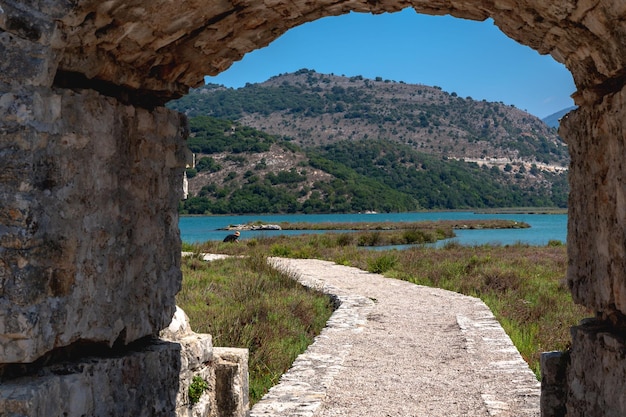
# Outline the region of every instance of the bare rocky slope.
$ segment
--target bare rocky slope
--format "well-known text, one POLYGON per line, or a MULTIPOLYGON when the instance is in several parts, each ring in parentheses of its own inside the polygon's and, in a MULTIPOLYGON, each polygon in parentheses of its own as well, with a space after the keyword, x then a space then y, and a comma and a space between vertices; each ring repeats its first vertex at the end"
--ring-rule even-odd
POLYGON ((548 126, 537 117, 509 105, 460 97, 456 93, 444 91, 440 88, 379 79, 373 80, 358 76, 351 77, 323 74, 304 69, 294 73, 278 75, 260 84, 251 84, 236 90, 210 84, 195 90, 172 106, 190 116, 205 115, 230 119, 272 134, 288 138, 303 146, 319 146, 345 139, 351 140, 384 138, 406 144, 421 152, 453 158, 467 158, 486 161, 498 160, 567 168, 568 158, 567 146, 557 135, 556 129, 548 126))

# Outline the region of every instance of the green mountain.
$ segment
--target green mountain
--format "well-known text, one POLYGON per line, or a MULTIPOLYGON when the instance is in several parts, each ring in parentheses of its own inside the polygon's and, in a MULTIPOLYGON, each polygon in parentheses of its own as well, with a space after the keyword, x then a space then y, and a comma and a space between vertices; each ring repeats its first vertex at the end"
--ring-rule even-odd
POLYGON ((556 133, 537 118, 510 106, 458 97, 438 88, 353 77, 347 78, 301 70, 296 73, 277 76, 264 83, 233 89, 210 85, 194 90, 187 96, 168 105, 190 116, 189 148, 196 154, 196 167, 188 170, 191 197, 181 204, 182 213, 226 213, 408 211, 420 209, 447 209, 528 206, 567 206, 567 149, 556 133))
POLYGON ((232 89, 209 84, 193 91, 170 106, 190 116, 205 115, 233 120, 271 134, 292 139, 297 144, 307 147, 324 145, 339 140, 386 139, 405 144, 421 152, 458 159, 522 161, 529 164, 567 166, 569 158, 566 144, 559 138, 556 131, 534 116, 508 105, 459 97, 440 88, 408 84, 379 79, 371 80, 360 77, 348 77, 320 74, 310 70, 301 70, 295 73, 276 76, 261 84, 249 84, 244 88, 232 89))
POLYGON ((496 166, 481 166, 477 163, 438 157, 415 151, 411 147, 384 139, 349 141, 340 141, 324 146, 305 150, 294 143, 227 120, 201 116, 190 120, 190 133, 189 146, 196 154, 195 168, 188 168, 190 198, 181 203, 181 212, 188 214, 361 212, 365 211, 396 212, 424 209, 446 209, 536 206, 565 206, 567 197, 566 175, 541 172, 535 165, 531 166, 529 175, 548 175, 550 180, 525 188, 512 181, 523 174, 512 174, 513 169, 510 165, 501 170, 496 166))

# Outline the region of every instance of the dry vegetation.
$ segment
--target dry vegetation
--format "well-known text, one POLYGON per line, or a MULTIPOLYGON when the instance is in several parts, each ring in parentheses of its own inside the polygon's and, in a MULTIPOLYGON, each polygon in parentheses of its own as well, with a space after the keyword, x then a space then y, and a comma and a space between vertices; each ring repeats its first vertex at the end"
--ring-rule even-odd
POLYGON ((182 289, 177 297, 177 303, 188 314, 193 329, 197 332, 212 334, 214 346, 249 348, 250 398, 252 404, 258 401, 289 367, 297 356, 302 353, 324 326, 333 310, 333 305, 329 297, 306 289, 298 284, 292 277, 269 266, 263 256, 258 252, 244 258, 232 258, 209 263, 194 256, 184 258, 182 265, 184 279, 182 289))
MULTIPOLYGON (((193 250, 217 253, 227 253, 239 255, 275 256, 324 259, 424 285, 442 288, 481 298, 491 309, 533 371, 539 376, 539 357, 541 352, 567 349, 570 340, 569 328, 591 313, 574 304, 565 280, 567 262, 566 247, 559 242, 552 242, 544 247, 522 245, 492 246, 463 246, 452 242, 439 249, 418 244, 407 250, 374 250, 358 247, 358 234, 344 233, 312 234, 292 237, 282 236, 249 240, 237 245, 227 245, 216 242, 195 246, 193 250)), ((393 231, 360 232, 383 235, 393 231)))

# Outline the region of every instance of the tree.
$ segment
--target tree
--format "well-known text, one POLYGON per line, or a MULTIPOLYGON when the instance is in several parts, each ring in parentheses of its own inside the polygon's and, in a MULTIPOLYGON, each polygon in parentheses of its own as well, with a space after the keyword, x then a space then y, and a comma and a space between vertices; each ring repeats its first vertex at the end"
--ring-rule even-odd
POLYGON ((212 172, 216 172, 221 170, 222 166, 217 163, 213 158, 209 157, 202 157, 196 164, 196 170, 199 172, 205 171, 212 172))
POLYGON ((530 173, 535 176, 537 176, 540 172, 540 171, 536 164, 532 164, 531 166, 530 173))

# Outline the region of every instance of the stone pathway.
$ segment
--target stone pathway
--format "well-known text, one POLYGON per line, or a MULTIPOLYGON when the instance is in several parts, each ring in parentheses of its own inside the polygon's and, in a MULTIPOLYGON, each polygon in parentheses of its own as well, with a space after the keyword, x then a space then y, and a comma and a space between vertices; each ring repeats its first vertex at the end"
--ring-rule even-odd
POLYGON ((276 416, 433 417, 479 416, 524 417, 539 416, 540 385, 486 305, 478 299, 443 290, 420 286, 320 260, 271 258, 270 262, 295 274, 303 284, 332 295, 339 305, 326 327, 306 352, 299 356, 281 380, 250 412, 251 417, 276 416))

